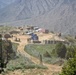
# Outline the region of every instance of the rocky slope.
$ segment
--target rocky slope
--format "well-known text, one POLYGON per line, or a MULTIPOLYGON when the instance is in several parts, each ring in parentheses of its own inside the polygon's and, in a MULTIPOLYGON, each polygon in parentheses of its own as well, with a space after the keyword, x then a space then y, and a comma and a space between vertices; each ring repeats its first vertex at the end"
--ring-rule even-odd
POLYGON ((76 22, 76 12, 75 14, 76 10, 76 0, 16 0, 15 2, 0 10, 0 23, 6 22, 10 22, 6 24, 13 25, 28 25, 28 24, 32 25, 36 25, 42 27, 46 27, 44 28, 50 29, 50 31, 62 32, 64 34, 69 34, 69 33, 73 35, 75 35, 76 33, 76 24, 75 26, 76 22))

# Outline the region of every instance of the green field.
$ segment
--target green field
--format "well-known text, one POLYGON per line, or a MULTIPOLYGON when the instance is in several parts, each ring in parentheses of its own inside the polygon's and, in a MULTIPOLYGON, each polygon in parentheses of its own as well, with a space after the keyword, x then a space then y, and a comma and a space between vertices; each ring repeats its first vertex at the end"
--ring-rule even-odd
POLYGON ((48 45, 50 44, 46 45, 36 44, 30 44, 26 46, 25 47, 26 52, 27 52, 32 55, 36 57, 38 57, 39 54, 43 55, 46 51, 51 55, 51 51, 55 48, 55 45, 48 45))
POLYGON ((52 63, 53 64, 61 59, 56 56, 53 56, 55 55, 51 53, 55 48, 56 45, 54 44, 49 44, 45 45, 39 44, 30 44, 26 46, 25 47, 26 52, 35 57, 39 59, 40 59, 40 55, 42 55, 42 58, 44 62, 48 63, 52 63))
POLYGON ((36 69, 34 68, 41 69, 46 69, 48 68, 42 65, 39 65, 35 64, 30 60, 26 57, 20 56, 15 59, 10 61, 7 66, 7 70, 12 71, 20 69, 36 69))

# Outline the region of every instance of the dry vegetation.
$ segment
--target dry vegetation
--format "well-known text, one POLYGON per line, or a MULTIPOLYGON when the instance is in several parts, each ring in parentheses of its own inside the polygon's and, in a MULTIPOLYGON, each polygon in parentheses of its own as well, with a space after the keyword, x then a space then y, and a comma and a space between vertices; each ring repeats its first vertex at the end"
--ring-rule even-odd
MULTIPOLYGON (((15 43, 19 44, 17 49, 17 53, 20 57, 21 54, 22 58, 18 58, 9 62, 12 62, 8 64, 7 71, 4 71, 6 72, 2 74, 5 75, 58 75, 58 74, 61 70, 62 66, 55 65, 43 63, 43 66, 40 65, 40 60, 30 55, 25 51, 27 50, 24 51, 25 46, 28 44, 27 39, 28 38, 31 36, 27 35, 23 35, 19 34, 15 35, 15 33, 13 36, 20 38, 20 42, 17 42, 12 39, 13 38, 8 39, 15 43), (28 63, 30 64, 27 64, 28 63)), ((39 39, 40 41, 53 38, 55 35, 51 33, 49 34, 39 34, 38 32, 39 39)), ((57 36, 53 39, 59 39, 57 36)))

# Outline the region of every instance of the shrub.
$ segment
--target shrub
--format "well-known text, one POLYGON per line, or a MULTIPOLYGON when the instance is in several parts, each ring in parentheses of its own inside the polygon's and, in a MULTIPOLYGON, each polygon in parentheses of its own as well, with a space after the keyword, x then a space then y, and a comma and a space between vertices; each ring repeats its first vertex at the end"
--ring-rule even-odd
POLYGON ((71 46, 67 48, 66 59, 73 58, 75 57, 76 51, 76 47, 75 46, 71 46))
POLYGON ((52 56, 57 57, 58 56, 56 50, 54 48, 51 53, 52 56))
POLYGON ((63 65, 62 71, 60 75, 76 75, 76 47, 74 46, 70 46, 68 49, 67 56, 70 58, 64 66, 63 65))
POLYGON ((66 52, 67 51, 66 46, 62 43, 58 43, 55 48, 56 52, 58 56, 58 57, 65 58, 66 52))
POLYGON ((68 37, 64 37, 72 44, 74 44, 76 41, 76 39, 71 36, 66 36, 68 37))
POLYGON ((76 57, 74 58, 73 58, 69 60, 68 61, 66 65, 64 65, 64 68, 63 66, 62 71, 60 75, 76 75, 76 57))
POLYGON ((51 57, 51 56, 47 50, 43 55, 45 57, 51 57))
POLYGON ((29 59, 27 57, 19 56, 19 58, 14 59, 16 60, 12 60, 7 64, 7 68, 6 69, 10 71, 12 71, 20 69, 36 69, 34 68, 43 69, 47 69, 47 67, 43 65, 39 65, 35 64, 29 59))

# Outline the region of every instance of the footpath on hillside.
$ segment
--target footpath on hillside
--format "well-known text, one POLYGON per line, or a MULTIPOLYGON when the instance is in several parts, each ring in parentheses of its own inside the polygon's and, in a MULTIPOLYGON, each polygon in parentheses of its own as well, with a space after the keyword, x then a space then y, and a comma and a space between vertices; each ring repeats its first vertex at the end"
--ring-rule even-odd
MULTIPOLYGON (((20 36, 21 35, 16 35, 16 37, 20 38, 20 42, 17 42, 19 44, 17 50, 17 52, 24 56, 28 58, 33 62, 36 64, 40 64, 40 60, 30 55, 26 52, 26 49, 24 52, 25 45, 29 44, 27 42, 27 38, 29 38, 29 36, 22 35, 20 36)), ((52 75, 52 72, 60 72, 61 70, 61 66, 49 64, 43 63, 44 66, 48 67, 48 68, 45 72, 44 74, 47 75, 52 75)), ((39 38, 41 39, 40 40, 44 39, 42 38, 46 39, 47 38, 47 39, 53 36, 46 36, 46 37, 44 36, 39 38)), ((14 42, 11 38, 11 41, 16 43, 15 40, 14 42)), ((18 75, 19 75, 19 74, 18 73, 18 75)))

